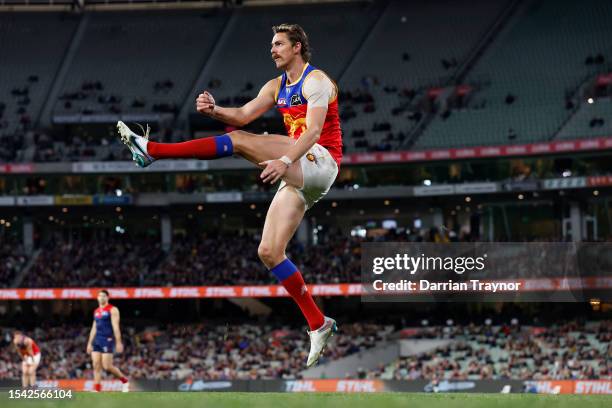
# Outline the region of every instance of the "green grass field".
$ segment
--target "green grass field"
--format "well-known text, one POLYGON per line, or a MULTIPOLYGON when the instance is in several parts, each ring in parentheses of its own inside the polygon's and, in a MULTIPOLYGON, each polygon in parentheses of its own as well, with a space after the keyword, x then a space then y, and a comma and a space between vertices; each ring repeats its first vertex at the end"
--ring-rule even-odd
POLYGON ((10 400, 5 392, 0 398, 0 406, 4 408, 17 407, 68 407, 91 408, 142 408, 165 407, 172 408, 197 407, 226 408, 224 407, 289 408, 358 408, 389 407, 414 408, 418 407, 431 408, 513 408, 520 407, 537 408, 541 407, 566 408, 612 407, 612 397, 603 395, 545 395, 523 394, 437 394, 403 393, 351 394, 327 393, 323 394, 291 393, 170 393, 147 393, 142 392, 129 394, 113 393, 74 393, 72 400, 57 401, 47 400, 34 400, 22 401, 10 400))

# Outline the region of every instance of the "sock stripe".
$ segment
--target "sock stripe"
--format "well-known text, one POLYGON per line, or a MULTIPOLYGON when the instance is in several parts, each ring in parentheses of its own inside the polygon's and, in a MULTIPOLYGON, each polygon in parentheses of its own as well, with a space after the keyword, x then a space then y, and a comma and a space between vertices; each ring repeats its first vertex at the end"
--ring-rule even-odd
POLYGON ((278 279, 278 280, 282 282, 297 272, 298 272, 298 268, 288 259, 286 259, 280 263, 270 270, 278 279))
POLYGON ((233 145, 230 136, 226 134, 219 136, 215 137, 216 151, 217 157, 225 157, 233 155, 233 145))

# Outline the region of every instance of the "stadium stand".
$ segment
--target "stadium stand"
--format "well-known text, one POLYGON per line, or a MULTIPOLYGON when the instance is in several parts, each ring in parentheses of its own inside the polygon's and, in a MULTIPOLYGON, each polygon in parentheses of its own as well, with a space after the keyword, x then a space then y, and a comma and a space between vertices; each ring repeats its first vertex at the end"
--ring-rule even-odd
POLYGON ((610 109, 605 99, 591 106, 576 99, 579 86, 598 73, 610 72, 610 50, 604 39, 611 35, 607 22, 612 16, 611 6, 603 0, 589 0, 589 8, 570 1, 479 1, 469 8, 444 2, 350 2, 346 4, 299 6, 289 15, 284 7, 248 7, 231 10, 208 10, 198 13, 179 11, 99 12, 81 16, 15 14, 17 21, 4 24, 0 38, 15 64, 2 64, 2 76, 13 80, 3 82, 0 91, 1 161, 62 161, 130 159, 109 131, 108 137, 93 136, 87 132, 52 132, 36 123, 77 24, 82 20, 85 28, 68 66, 53 112, 56 118, 133 114, 169 115, 168 120, 153 136, 156 140, 175 141, 190 138, 184 125, 193 109, 193 97, 203 89, 210 89, 220 105, 240 105, 255 95, 261 85, 276 74, 269 60, 270 27, 289 18, 304 26, 314 47, 314 62, 339 82, 346 151, 379 151, 519 143, 598 136, 610 133, 605 118, 610 109), (38 45, 36 31, 53 26, 53 42, 41 52, 26 51, 38 45), (474 51, 503 19, 507 19, 480 57, 472 61, 474 51), (460 84, 469 90, 462 103, 450 102, 460 84), (19 67, 36 66, 42 72, 23 73, 19 67), (563 31, 549 21, 564 21, 563 31), (574 100, 575 110, 566 106, 569 97, 574 100), (455 83, 460 70, 462 74, 461 84, 455 83), (22 29, 9 30, 17 22, 22 29), (240 47, 246 42, 260 46, 240 47), (135 49, 139 58, 131 58, 135 49))
POLYGON ((612 135, 612 102, 610 98, 604 99, 597 99, 593 104, 583 103, 571 119, 560 131, 555 138, 559 139, 574 139, 594 137, 608 136, 612 135))
MULTIPOLYGON (((458 67, 508 3, 503 0, 490 1, 478 1, 468 8, 457 3, 420 1, 412 2, 392 1, 389 5, 339 81, 341 90, 368 92, 374 101, 368 112, 367 106, 355 106, 357 117, 343 122, 346 143, 351 150, 386 150, 400 146, 404 140, 400 134, 406 136, 417 123, 422 111, 422 103, 428 88, 442 86, 450 80, 458 67), (367 145, 355 146, 354 131, 365 131, 367 135, 367 145), (390 128, 385 131, 375 131, 375 123, 387 123, 390 128), (389 141, 388 133, 396 134, 389 141)), ((344 110, 348 101, 342 99, 344 110)))
POLYGON ((0 162, 28 160, 26 149, 33 147, 33 141, 25 138, 25 134, 36 122, 61 62, 72 35, 76 28, 78 19, 59 13, 0 13, 0 46, 3 56, 0 66, 0 135, 1 144, 0 151, 0 162))
POLYGON ((603 53, 604 62, 612 58, 610 47, 604 40, 612 35, 612 30, 608 23, 612 17, 612 7, 608 1, 591 0, 588 7, 570 0, 556 1, 527 1, 523 12, 507 28, 469 72, 465 82, 486 85, 478 86, 472 101, 466 109, 453 110, 449 117, 438 116, 415 143, 416 148, 427 148, 449 146, 468 146, 534 142, 550 139, 569 114, 565 106, 567 92, 573 92, 587 78, 598 72, 608 72, 610 63, 596 64, 586 64, 585 59, 590 54, 603 53))
MULTIPOLYGON (((100 286, 136 286, 228 285, 277 283, 274 276, 262 266, 257 256, 258 237, 252 234, 204 234, 175 239, 171 250, 167 253, 161 250, 159 242, 114 234, 101 240, 97 239, 90 240, 82 239, 66 240, 57 236, 45 243, 21 285, 31 287, 71 286, 75 287, 100 286)), ((325 244, 309 247, 308 251, 300 244, 294 242, 288 250, 295 262, 304 272, 304 278, 311 283, 339 283, 359 281, 360 267, 358 255, 360 239, 343 239, 330 237, 325 244)), ((11 270, 20 269, 18 265, 11 264, 11 270)))
MULTIPOLYGON (((154 325, 139 329, 129 326, 123 328, 126 345, 125 357, 120 360, 119 367, 135 379, 179 379, 194 378, 211 380, 244 379, 297 379, 304 367, 304 362, 308 354, 308 344, 302 331, 286 325, 265 325, 243 324, 228 326, 221 324, 198 323, 194 324, 169 324, 164 326, 154 325)), ((66 324, 35 330, 31 335, 36 339, 42 339, 38 343, 44 356, 39 375, 43 378, 80 378, 93 376, 89 357, 85 352, 89 329, 87 325, 66 324)), ((393 327, 370 323, 346 323, 343 327, 344 336, 331 343, 325 361, 334 360, 372 347, 379 341, 386 339, 393 331, 393 327)), ((20 378, 20 367, 15 353, 5 352, 0 359, 0 380, 20 378)))
POLYGON ((211 15, 201 12, 165 12, 108 12, 92 14, 67 76, 60 99, 56 107, 56 114, 80 112, 86 114, 102 113, 175 112, 189 91, 199 71, 208 58, 227 20, 227 13, 219 12, 211 15))
POLYGON ((466 326, 439 326, 421 329, 417 329, 418 334, 409 336, 416 339, 422 338, 451 339, 452 343, 442 348, 420 355, 404 357, 380 369, 367 373, 368 378, 397 379, 407 380, 424 379, 437 381, 446 380, 509 379, 532 379, 536 380, 555 379, 612 379, 612 368, 610 362, 612 326, 610 321, 580 323, 573 321, 542 327, 524 327, 517 324, 509 324, 501 326, 472 325, 466 326))
POLYGON ((28 258, 25 253, 23 246, 16 238, 2 238, 0 241, 0 287, 7 287, 12 283, 19 272, 26 266, 28 258))

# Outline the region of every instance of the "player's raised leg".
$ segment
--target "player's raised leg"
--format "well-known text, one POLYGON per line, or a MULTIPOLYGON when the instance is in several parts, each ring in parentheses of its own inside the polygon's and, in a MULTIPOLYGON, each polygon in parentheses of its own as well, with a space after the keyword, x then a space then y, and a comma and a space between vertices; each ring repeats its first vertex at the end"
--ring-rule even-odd
POLYGON ((332 319, 323 315, 309 292, 301 274, 297 267, 287 258, 285 253, 287 245, 303 218, 306 208, 304 202, 294 187, 287 185, 276 193, 267 214, 258 253, 261 260, 278 279, 299 307, 307 321, 310 329, 309 334, 311 341, 311 346, 307 362, 308 367, 314 365, 318 360, 328 340, 337 329, 336 322, 332 319))
MULTIPOLYGON (((212 160, 231 156, 235 154, 240 156, 258 166, 262 161, 277 159, 282 156, 294 145, 295 141, 289 137, 278 135, 259 135, 239 130, 213 137, 203 138, 177 143, 156 143, 148 139, 149 128, 145 131, 144 136, 137 135, 124 123, 119 121, 117 125, 122 140, 130 150, 134 161, 141 167, 146 167, 154 161, 160 159, 191 159, 212 160)), ((284 178, 289 184, 301 186, 301 169, 298 163, 294 163, 288 170, 284 178)))

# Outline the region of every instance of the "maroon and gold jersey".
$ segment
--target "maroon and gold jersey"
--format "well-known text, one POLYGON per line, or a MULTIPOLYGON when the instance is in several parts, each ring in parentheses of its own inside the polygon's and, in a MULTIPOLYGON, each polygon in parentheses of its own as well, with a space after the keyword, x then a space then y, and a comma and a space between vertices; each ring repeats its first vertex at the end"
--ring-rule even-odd
MULTIPOLYGON (((279 86, 275 100, 278 111, 282 114, 284 123, 288 136, 297 140, 306 129, 306 115, 308 106, 308 102, 304 96, 302 89, 305 79, 314 71, 321 71, 307 63, 301 76, 294 84, 289 84, 286 73, 281 76, 279 86)), ((337 96, 329 104, 322 131, 319 139, 318 144, 326 148, 339 166, 342 158, 342 134, 339 117, 337 96)))

